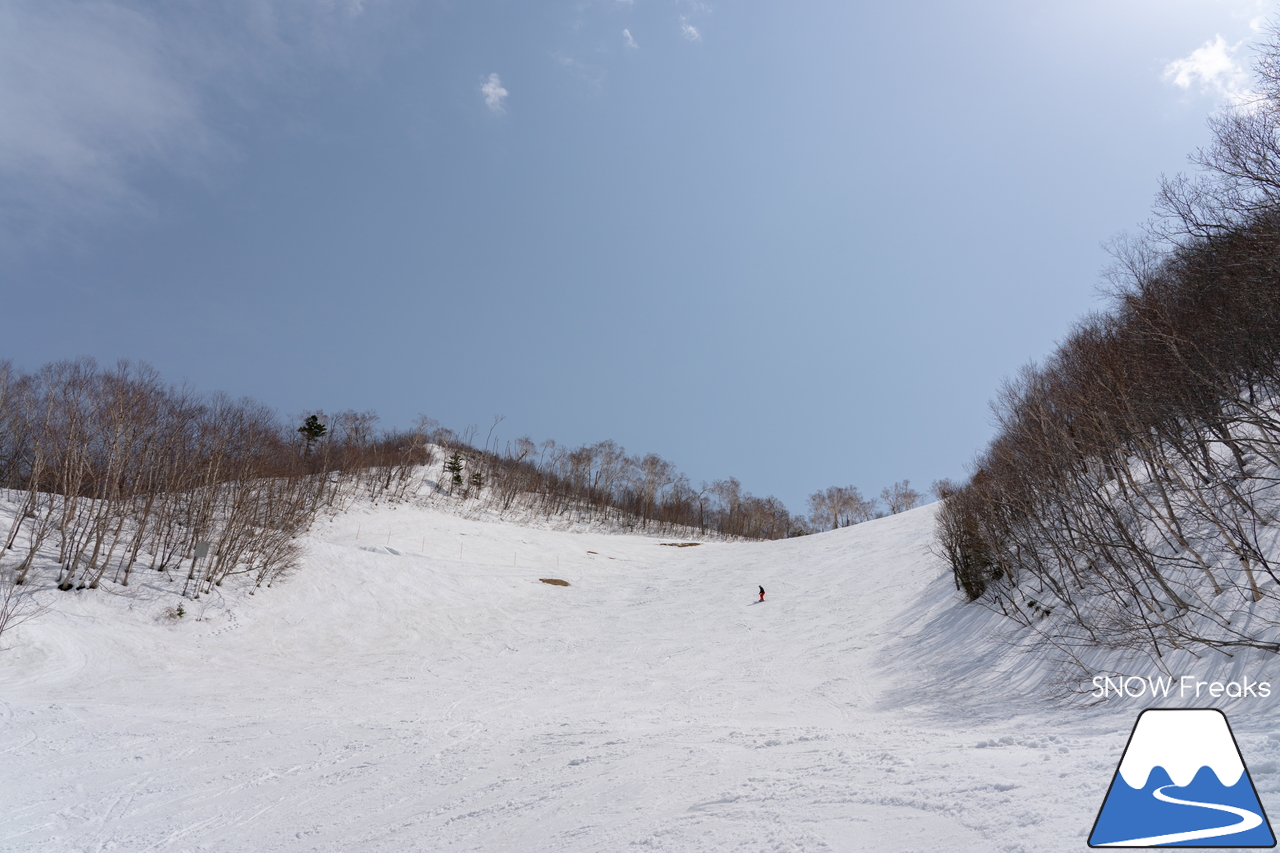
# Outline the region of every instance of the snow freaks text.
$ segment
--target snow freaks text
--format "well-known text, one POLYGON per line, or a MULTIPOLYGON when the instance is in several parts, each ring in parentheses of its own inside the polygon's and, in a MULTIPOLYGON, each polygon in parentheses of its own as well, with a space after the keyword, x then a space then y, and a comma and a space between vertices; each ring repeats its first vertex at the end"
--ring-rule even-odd
POLYGON ((1094 690, 1090 695, 1094 698, 1104 699, 1115 698, 1235 698, 1268 698, 1271 694, 1270 682, 1261 682, 1246 678, 1239 681, 1204 681, 1192 676, 1172 677, 1147 677, 1131 676, 1125 677, 1095 676, 1092 680, 1094 690))

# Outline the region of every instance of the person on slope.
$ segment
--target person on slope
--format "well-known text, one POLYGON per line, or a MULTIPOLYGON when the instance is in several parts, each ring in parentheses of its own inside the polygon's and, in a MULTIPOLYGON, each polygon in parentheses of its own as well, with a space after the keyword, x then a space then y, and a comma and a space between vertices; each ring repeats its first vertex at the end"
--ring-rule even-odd
POLYGON ((759 588, 759 601, 762 602, 765 600, 765 591, 762 585, 759 588))

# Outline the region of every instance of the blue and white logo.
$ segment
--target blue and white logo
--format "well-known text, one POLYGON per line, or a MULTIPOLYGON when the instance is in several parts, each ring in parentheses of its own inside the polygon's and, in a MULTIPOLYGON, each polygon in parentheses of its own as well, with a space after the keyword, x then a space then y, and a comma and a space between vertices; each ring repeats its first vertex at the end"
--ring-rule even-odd
POLYGON ((1277 844, 1225 715, 1216 709, 1148 709, 1140 714, 1087 843, 1092 847, 1197 847, 1270 848, 1277 844))

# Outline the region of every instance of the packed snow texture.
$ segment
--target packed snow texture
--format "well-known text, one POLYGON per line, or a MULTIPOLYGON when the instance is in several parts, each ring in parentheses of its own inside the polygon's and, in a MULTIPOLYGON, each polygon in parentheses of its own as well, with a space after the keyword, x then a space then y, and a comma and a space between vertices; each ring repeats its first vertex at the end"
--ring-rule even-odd
MULTIPOLYGON (((798 540, 663 546, 673 539, 532 528, 423 506, 365 507, 318 523, 298 572, 267 590, 219 589, 173 615, 180 583, 146 572, 126 588, 38 593, 43 613, 3 636, 0 670, 0 850, 7 851, 707 851, 1082 851, 1139 711, 1150 706, 1225 708, 1265 808, 1280 814, 1280 724, 1271 698, 1089 697, 1089 680, 1063 678, 1048 653, 987 609, 963 603, 945 566, 931 552, 934 506, 798 540)), ((1178 661, 1179 675, 1280 681, 1273 655, 1178 661)), ((1086 670, 1158 675, 1157 666, 1135 661, 1084 661, 1086 670)))

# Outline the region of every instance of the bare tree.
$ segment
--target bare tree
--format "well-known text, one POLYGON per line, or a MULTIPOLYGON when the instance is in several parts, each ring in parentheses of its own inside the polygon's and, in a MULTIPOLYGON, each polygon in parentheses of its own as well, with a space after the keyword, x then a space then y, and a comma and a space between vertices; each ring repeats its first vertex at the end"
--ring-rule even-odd
POLYGON ((869 520, 875 516, 877 502, 873 499, 867 500, 855 486, 839 487, 832 486, 823 491, 815 492, 808 498, 809 520, 818 529, 837 529, 869 520))
POLYGON ((34 599, 31 588, 15 583, 15 572, 8 570, 0 570, 0 638, 7 631, 11 630, 39 614, 41 609, 34 599))
POLYGON ((909 480, 902 480, 882 490, 881 497, 891 514, 896 514, 913 508, 919 504, 922 498, 920 493, 910 487, 909 480))

